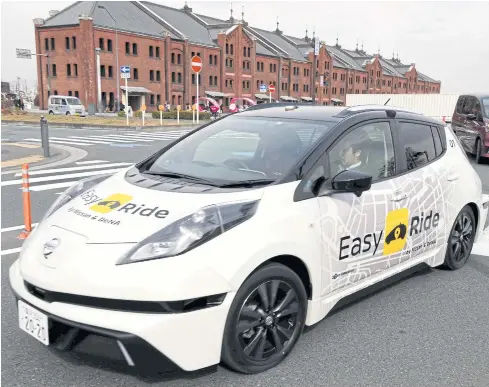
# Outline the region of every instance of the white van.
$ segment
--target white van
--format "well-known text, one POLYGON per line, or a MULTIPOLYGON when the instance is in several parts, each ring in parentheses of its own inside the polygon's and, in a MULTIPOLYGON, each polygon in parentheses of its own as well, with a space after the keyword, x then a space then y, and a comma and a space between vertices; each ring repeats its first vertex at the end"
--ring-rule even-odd
POLYGON ((81 102, 77 97, 68 96, 53 95, 49 97, 48 106, 48 110, 49 114, 73 115, 86 116, 87 112, 84 106, 81 102))

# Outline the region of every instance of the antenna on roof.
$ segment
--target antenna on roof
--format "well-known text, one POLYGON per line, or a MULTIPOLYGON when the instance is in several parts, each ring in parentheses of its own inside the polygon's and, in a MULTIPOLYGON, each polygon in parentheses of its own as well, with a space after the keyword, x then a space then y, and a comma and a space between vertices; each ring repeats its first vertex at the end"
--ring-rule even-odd
POLYGON ((242 17, 242 21, 244 21, 244 6, 242 6, 242 14, 241 12, 242 17))
POLYGON ((234 22, 233 13, 233 3, 231 2, 230 14, 230 18, 229 20, 230 22, 234 22))
POLYGON ((338 43, 338 31, 337 33, 336 42, 336 46, 340 45, 338 43))
POLYGON ((362 46, 361 50, 364 54, 364 43, 362 39, 362 46))
POLYGON ((356 45, 356 50, 358 53, 358 40, 357 38, 356 45))

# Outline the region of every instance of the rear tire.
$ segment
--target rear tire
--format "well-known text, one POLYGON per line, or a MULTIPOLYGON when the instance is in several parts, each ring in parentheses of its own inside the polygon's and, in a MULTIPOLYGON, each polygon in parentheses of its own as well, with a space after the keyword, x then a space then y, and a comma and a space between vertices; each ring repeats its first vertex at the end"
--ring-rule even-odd
POLYGON ((50 115, 54 115, 54 113, 51 109, 51 112, 50 110, 48 114, 50 115))
POLYGON ((271 263, 261 268, 251 275, 242 285, 238 291, 229 311, 223 336, 222 355, 222 361, 229 367, 236 371, 249 374, 263 372, 277 365, 289 354, 299 338, 304 327, 307 309, 307 295, 303 283, 297 274, 285 266, 277 263, 271 263))
POLYGON ((70 112, 66 112, 66 116, 70 116, 71 115, 70 112))
POLYGON ((476 153, 475 160, 477 164, 481 164, 483 162, 482 151, 482 143, 480 139, 478 138, 476 142, 476 153))
POLYGON ((461 210, 456 219, 450 233, 447 243, 447 247, 446 254, 443 266, 451 270, 456 270, 464 266, 470 256, 474 242, 476 233, 476 223, 474 214, 472 208, 467 205, 461 210))

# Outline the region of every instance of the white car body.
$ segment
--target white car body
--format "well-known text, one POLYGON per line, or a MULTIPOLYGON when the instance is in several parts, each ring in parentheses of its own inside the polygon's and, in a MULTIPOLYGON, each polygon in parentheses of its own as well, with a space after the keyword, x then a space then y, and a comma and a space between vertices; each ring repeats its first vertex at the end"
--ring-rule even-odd
MULTIPOLYGON (((292 200, 301 181, 296 181, 253 189, 214 194, 164 192, 136 186, 125 179, 126 171, 119 172, 63 206, 42 222, 24 244, 20 257, 10 268, 10 283, 17 297, 48 314, 81 324, 135 335, 149 343, 183 370, 191 371, 219 363, 226 320, 233 299, 243 283, 259 266, 275 257, 295 256, 306 266, 311 286, 307 308, 306 325, 312 325, 324 318, 341 299, 369 286, 422 263, 435 267, 443 263, 447 247, 447 239, 455 219, 462 208, 470 203, 479 220, 475 239, 482 234, 484 221, 488 216, 489 197, 482 195, 480 179, 469 163, 452 132, 446 127, 447 146, 445 155, 423 168, 377 183, 359 197, 351 193, 342 193, 305 200, 292 200), (117 261, 140 241, 175 221, 209 205, 260 200, 255 215, 236 227, 181 255, 118 266, 117 261), (185 313, 162 314, 120 311, 59 302, 46 302, 27 290, 24 281, 49 291, 109 299, 147 301, 178 301, 219 294, 227 294, 220 305, 185 313), (384 255, 387 220, 408 215, 408 234, 413 227, 413 218, 417 216, 425 229, 408 237, 404 247, 399 251, 384 255), (128 195, 131 212, 121 208, 97 211, 94 204, 115 194, 128 195), (62 241, 48 259, 43 254, 46 243, 54 238, 62 241), (149 209, 143 215, 130 213, 138 208, 149 209)), ((134 364, 130 351, 125 353, 128 364, 134 364)))

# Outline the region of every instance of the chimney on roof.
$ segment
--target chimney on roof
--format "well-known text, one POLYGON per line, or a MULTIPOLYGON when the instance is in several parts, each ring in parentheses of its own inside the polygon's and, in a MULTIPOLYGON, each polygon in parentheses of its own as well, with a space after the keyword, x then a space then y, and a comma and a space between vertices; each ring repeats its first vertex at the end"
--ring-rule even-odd
POLYGON ((57 10, 50 10, 49 12, 49 16, 51 17, 59 13, 59 11, 57 10))
POLYGON ((192 12, 192 8, 188 6, 187 1, 185 1, 185 5, 184 5, 183 9, 186 13, 190 13, 192 12))

